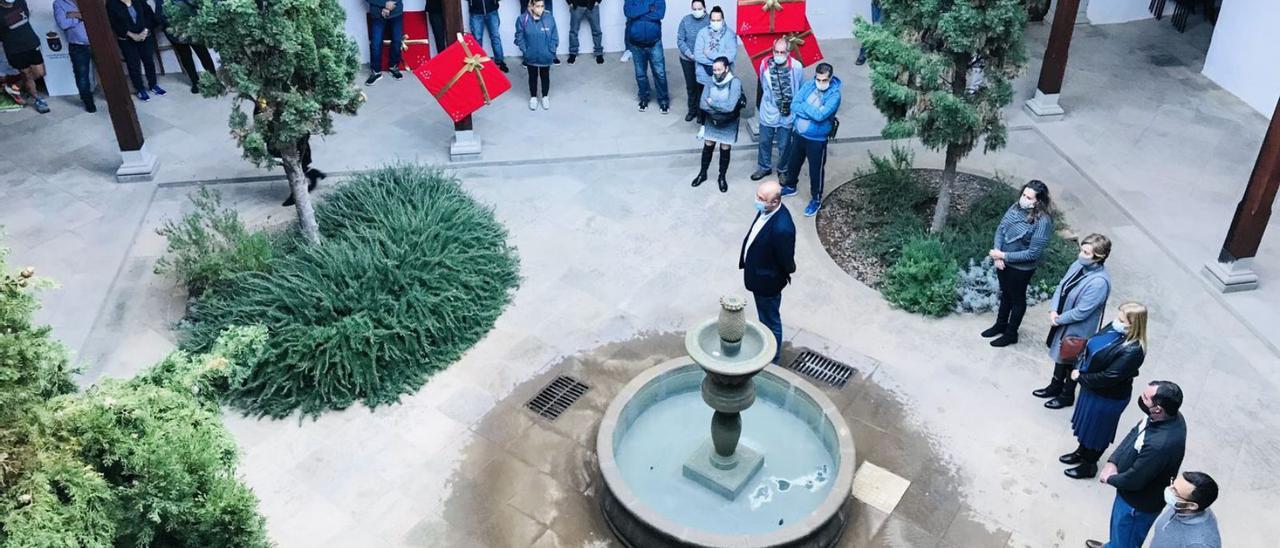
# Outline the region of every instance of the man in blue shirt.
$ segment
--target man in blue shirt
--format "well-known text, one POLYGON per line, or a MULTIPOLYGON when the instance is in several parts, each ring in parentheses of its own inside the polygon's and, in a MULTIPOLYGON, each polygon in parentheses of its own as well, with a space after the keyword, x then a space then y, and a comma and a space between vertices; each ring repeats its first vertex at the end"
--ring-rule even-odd
POLYGON ((63 32, 69 44, 69 56, 73 66, 73 71, 80 98, 86 111, 92 113, 97 111, 93 95, 91 74, 92 66, 92 56, 85 28, 76 0, 55 0, 53 6, 55 21, 57 25, 63 32))
POLYGON ((833 67, 827 63, 821 63, 817 66, 814 79, 804 84, 793 98, 791 110, 795 117, 794 133, 792 137, 789 167, 783 181, 782 197, 788 197, 797 193, 799 173, 804 163, 808 160, 811 188, 811 199, 803 214, 808 217, 814 216, 820 210, 824 185, 827 144, 835 125, 834 119, 841 101, 841 80, 834 76, 833 67))
POLYGON ((663 51, 661 22, 665 14, 665 0, 625 0, 623 9, 626 18, 625 39, 628 50, 632 55, 638 91, 639 111, 646 112, 650 99, 648 70, 652 70, 658 103, 662 114, 669 114, 669 96, 663 51))

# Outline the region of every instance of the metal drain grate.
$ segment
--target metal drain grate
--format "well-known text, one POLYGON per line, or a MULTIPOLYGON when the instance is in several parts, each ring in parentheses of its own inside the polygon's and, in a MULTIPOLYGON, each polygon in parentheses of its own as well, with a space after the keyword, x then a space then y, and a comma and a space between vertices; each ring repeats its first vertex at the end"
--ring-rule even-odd
POLYGON ((839 362, 813 351, 804 351, 786 367, 806 376, 823 382, 837 388, 843 388, 847 383, 857 372, 855 368, 846 364, 839 362))
POLYGON ((527 403, 526 407, 540 416, 553 422, 570 406, 586 393, 590 387, 569 376, 557 376, 552 382, 545 387, 527 403))

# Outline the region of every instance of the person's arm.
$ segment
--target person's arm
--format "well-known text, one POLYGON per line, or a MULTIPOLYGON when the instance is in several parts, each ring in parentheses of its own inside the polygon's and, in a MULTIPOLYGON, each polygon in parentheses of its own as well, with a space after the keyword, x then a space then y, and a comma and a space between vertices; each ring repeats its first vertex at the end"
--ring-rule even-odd
POLYGON ((993 236, 993 244, 992 249, 997 250, 1001 249, 1003 231, 1008 227, 1008 223, 1003 216, 998 224, 993 236))
POLYGON ((734 32, 729 29, 725 29, 725 39, 721 41, 722 47, 722 55, 728 59, 731 65, 735 62, 737 51, 737 38, 734 32))
POLYGON ((687 21, 682 20, 677 29, 677 46, 682 55, 689 58, 694 58, 693 48, 693 44, 690 43, 687 31, 687 21))
POLYGON ((1127 470, 1114 474, 1107 479, 1106 483, 1120 489, 1128 491, 1136 491, 1150 484, 1164 469, 1168 459, 1165 454, 1152 444, 1146 444, 1139 453, 1137 458, 1127 470))
POLYGON ((785 231, 778 233, 779 244, 774 247, 775 261, 784 275, 790 275, 796 271, 796 265, 794 260, 795 242, 795 236, 794 225, 785 231))
POLYGON ((796 117, 810 120, 814 119, 811 113, 807 110, 808 106, 808 94, 804 93, 804 86, 802 86, 801 92, 797 93, 792 97, 791 110, 796 117))
POLYGON ((547 19, 549 24, 550 36, 549 46, 550 52, 553 57, 557 55, 558 43, 558 31, 554 17, 549 17, 550 13, 547 13, 545 19, 547 19))
POLYGON ((515 28, 516 30, 514 40, 515 46, 523 53, 525 50, 525 34, 523 22, 525 15, 518 15, 515 21, 515 28))
POLYGON ((56 2, 53 6, 55 21, 58 27, 65 31, 69 30, 79 24, 79 20, 68 16, 68 11, 64 3, 60 2, 56 2))
POLYGON ((1004 259, 1009 262, 1030 262, 1038 260, 1049 243, 1052 235, 1052 220, 1046 215, 1042 215, 1040 219, 1036 222, 1029 247, 1025 250, 1010 252, 1006 252, 1004 259))
POLYGON ((1109 292, 1109 285, 1105 278, 1098 277, 1081 289, 1081 295, 1077 302, 1076 306, 1062 313, 1057 318, 1057 325, 1067 325, 1077 323, 1084 320, 1105 303, 1109 292))
POLYGON ((639 18, 648 12, 648 4, 642 1, 632 0, 625 0, 624 7, 624 16, 629 21, 639 18))
POLYGON ((125 23, 120 16, 118 6, 122 4, 108 2, 106 8, 109 24, 113 32, 118 39, 132 38, 132 34, 125 23))
POLYGON ((1078 379, 1079 384, 1090 389, 1097 389, 1117 386, 1132 379, 1136 371, 1145 360, 1145 355, 1140 346, 1135 349, 1131 348, 1120 348, 1116 350, 1116 354, 1112 361, 1101 371, 1081 373, 1078 379))
POLYGON ((654 22, 660 23, 665 16, 665 8, 666 10, 665 0, 654 0, 650 5, 647 15, 648 19, 654 22))
POLYGON ((838 109, 841 102, 841 96, 839 92, 834 90, 830 90, 823 95, 822 103, 818 106, 814 106, 806 104, 806 110, 812 120, 819 121, 825 121, 835 114, 838 109))

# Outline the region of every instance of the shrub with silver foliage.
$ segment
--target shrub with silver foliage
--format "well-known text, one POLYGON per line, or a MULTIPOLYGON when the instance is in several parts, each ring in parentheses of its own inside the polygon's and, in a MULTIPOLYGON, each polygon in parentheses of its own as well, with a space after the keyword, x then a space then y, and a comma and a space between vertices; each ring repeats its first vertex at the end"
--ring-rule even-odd
MULTIPOLYGON (((954 309, 955 313, 981 313, 996 310, 999 304, 1000 289, 993 260, 986 256, 980 263, 970 259, 968 267, 959 269, 958 282, 956 287, 957 299, 954 309)), ((1051 291, 1046 291, 1042 284, 1033 283, 1028 287, 1027 294, 1028 307, 1049 299, 1052 295, 1051 291)))

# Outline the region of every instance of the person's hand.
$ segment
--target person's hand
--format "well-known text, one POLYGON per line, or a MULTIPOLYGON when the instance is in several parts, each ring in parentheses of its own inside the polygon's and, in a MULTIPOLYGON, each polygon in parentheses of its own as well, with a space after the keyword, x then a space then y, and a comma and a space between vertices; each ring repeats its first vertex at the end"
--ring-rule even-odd
POLYGON ((995 266, 998 270, 1002 270, 1005 269, 1006 265, 1004 260, 998 259, 994 261, 995 266))
POLYGON ((395 2, 392 0, 388 0, 384 5, 384 11, 386 11, 393 10, 395 6, 395 2))
POLYGON ((1049 314, 1050 322, 1053 327, 1058 325, 1057 321, 1059 317, 1058 313, 1052 310, 1049 314))
POLYGON ((70 11, 66 13, 66 16, 71 18, 78 19, 82 19, 81 15, 79 11, 70 11))
POLYGON ((989 257, 994 259, 1001 260, 1005 259, 1005 254, 1002 250, 993 249, 989 251, 989 257))
POLYGON ((1079 370, 1072 370, 1070 377, 1072 381, 1078 380, 1079 376, 1080 375, 1079 370))
POLYGON ((388 18, 390 14, 390 10, 385 8, 381 10, 381 14, 384 19, 388 18))
POLYGON ((1101 471, 1099 475, 1099 482, 1103 483, 1107 483, 1107 480, 1112 476, 1118 473, 1118 470, 1114 463, 1108 462, 1101 471))

